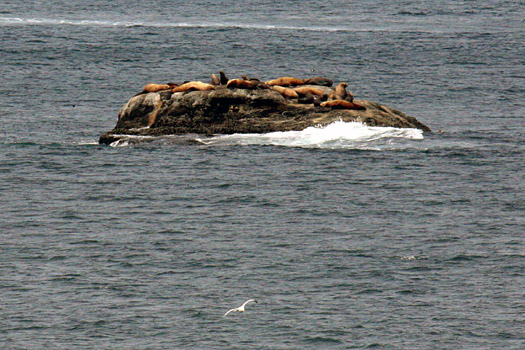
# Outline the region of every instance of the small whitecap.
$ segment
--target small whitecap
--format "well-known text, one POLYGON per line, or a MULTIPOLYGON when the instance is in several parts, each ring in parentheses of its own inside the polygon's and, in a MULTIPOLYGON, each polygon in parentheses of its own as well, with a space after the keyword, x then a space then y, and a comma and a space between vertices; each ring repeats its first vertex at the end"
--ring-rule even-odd
POLYGON ((110 147, 125 147, 129 146, 129 141, 130 140, 120 139, 115 141, 111 143, 110 142, 110 147))
POLYGON ((412 255, 406 255, 408 256, 404 256, 400 259, 405 260, 409 260, 407 261, 416 260, 416 257, 412 255))
POLYGON ((95 140, 91 140, 89 141, 81 141, 77 143, 77 144, 81 146, 92 145, 99 145, 99 142, 95 140))

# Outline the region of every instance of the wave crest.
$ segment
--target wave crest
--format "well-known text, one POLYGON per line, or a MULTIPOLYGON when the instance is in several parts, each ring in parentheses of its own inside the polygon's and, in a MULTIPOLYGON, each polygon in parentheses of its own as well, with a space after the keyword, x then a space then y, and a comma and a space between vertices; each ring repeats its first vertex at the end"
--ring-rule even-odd
POLYGON ((201 143, 209 145, 267 145, 312 148, 341 149, 366 149, 379 150, 387 148, 394 148, 399 145, 394 142, 396 140, 423 140, 423 131, 418 129, 383 127, 372 127, 356 122, 348 122, 338 121, 323 127, 310 127, 300 131, 274 132, 263 134, 240 134, 224 135, 207 138, 198 139, 201 143))

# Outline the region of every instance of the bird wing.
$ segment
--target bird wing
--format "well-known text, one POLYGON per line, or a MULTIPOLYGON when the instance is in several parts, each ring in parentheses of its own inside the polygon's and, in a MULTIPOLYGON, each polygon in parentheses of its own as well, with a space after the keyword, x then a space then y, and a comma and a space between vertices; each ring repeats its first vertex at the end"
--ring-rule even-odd
POLYGON ((241 308, 243 307, 250 302, 254 302, 257 303, 257 301, 253 299, 249 299, 251 300, 248 300, 242 304, 244 305, 241 306, 241 308))
POLYGON ((225 313, 223 317, 227 316, 229 313, 236 311, 235 307, 234 309, 231 309, 225 313))

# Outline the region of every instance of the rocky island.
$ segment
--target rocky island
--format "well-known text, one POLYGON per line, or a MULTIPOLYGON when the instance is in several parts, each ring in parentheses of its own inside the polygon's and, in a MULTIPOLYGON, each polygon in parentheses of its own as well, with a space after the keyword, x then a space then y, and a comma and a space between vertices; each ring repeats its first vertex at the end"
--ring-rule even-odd
POLYGON ((427 126, 397 110, 374 102, 361 99, 355 101, 352 94, 346 90, 347 84, 342 82, 333 88, 333 82, 329 79, 318 77, 307 79, 284 77, 264 82, 244 76, 240 79, 229 79, 221 70, 220 78, 212 74, 211 83, 192 81, 183 83, 149 84, 139 93, 131 98, 119 111, 117 124, 114 129, 101 135, 99 143, 110 144, 128 135, 145 136, 157 136, 191 134, 209 135, 243 133, 264 133, 278 131, 299 131, 311 126, 323 126, 337 121, 360 122, 369 126, 380 126, 402 128, 416 128, 425 131, 431 131, 427 126))

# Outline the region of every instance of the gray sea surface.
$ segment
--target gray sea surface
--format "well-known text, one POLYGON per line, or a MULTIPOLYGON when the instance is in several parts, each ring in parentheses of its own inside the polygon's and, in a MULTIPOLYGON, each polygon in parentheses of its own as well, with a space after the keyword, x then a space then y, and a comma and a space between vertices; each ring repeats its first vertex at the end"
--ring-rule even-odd
POLYGON ((0 6, 0 117, 3 123, 0 133, 0 349, 525 349, 525 195, 524 191, 525 111, 525 3, 521 1, 401 1, 383 2, 215 1, 53 1, 3 2, 0 6), (281 76, 323 76, 348 83, 354 97, 376 101, 407 113, 429 126, 434 133, 341 123, 300 132, 206 137, 199 135, 170 136, 151 140, 134 140, 111 147, 98 145, 98 137, 115 126, 119 108, 147 83, 209 79, 221 69, 233 78, 244 74, 265 80, 281 76), (223 314, 253 297, 259 302, 247 304, 245 313, 223 314), (202 144, 188 144, 187 139, 198 139, 202 144))

